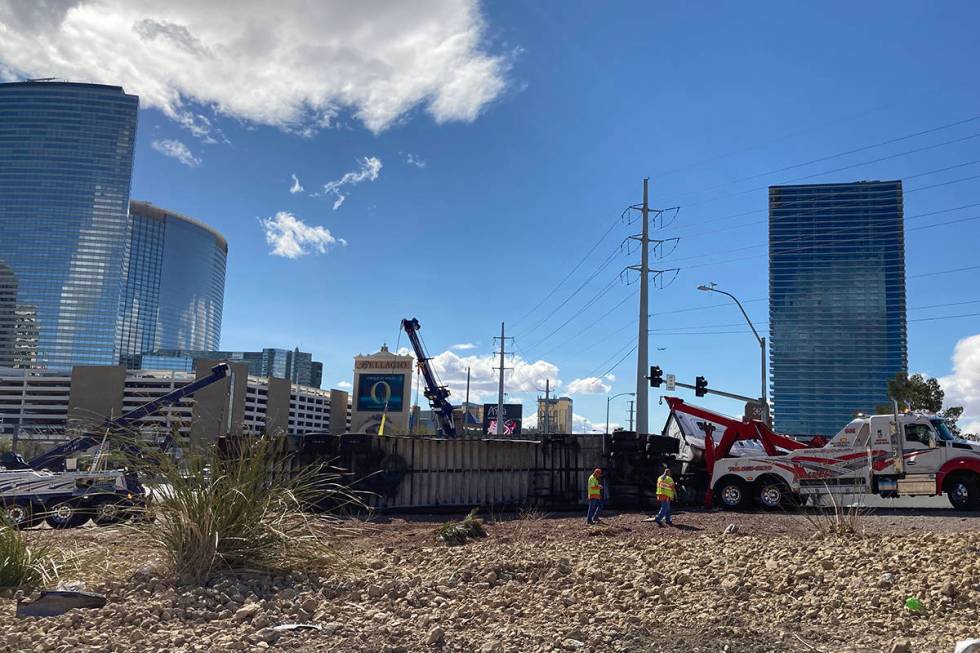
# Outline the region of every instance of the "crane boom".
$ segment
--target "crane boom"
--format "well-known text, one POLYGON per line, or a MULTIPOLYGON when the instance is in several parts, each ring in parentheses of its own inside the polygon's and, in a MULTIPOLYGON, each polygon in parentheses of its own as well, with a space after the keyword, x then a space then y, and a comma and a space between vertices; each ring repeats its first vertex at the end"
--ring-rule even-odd
POLYGON ((437 426, 439 430, 444 436, 453 437, 457 435, 454 419, 453 408, 448 399, 450 392, 447 387, 439 385, 429 365, 430 358, 426 353, 418 333, 421 327, 419 322, 416 318, 402 319, 402 326, 412 345, 417 359, 417 365, 426 387, 424 394, 429 401, 432 409, 438 416, 437 426))

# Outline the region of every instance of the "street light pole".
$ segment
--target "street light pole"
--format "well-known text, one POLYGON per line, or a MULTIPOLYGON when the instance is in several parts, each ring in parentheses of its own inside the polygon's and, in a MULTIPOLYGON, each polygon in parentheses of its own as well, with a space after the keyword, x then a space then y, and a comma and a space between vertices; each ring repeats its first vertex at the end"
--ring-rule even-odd
POLYGON ((763 415, 763 421, 771 426, 770 413, 767 397, 766 342, 765 338, 759 335, 757 331, 740 301, 732 294, 726 291, 720 290, 713 285, 699 285, 697 290, 704 291, 716 292, 727 296, 733 300, 739 308, 760 346, 761 352, 761 395, 763 415))
POLYGON ((609 433, 609 428, 610 406, 611 401, 616 398, 625 395, 634 396, 637 394, 634 392, 624 392, 612 396, 607 398, 606 426, 605 430, 605 434, 608 435, 609 433))

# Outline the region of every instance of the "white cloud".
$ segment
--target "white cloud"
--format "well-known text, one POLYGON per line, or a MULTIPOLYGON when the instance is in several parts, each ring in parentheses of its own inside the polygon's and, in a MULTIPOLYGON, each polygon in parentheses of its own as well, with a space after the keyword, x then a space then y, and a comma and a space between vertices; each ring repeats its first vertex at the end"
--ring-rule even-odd
POLYGON ((610 373, 606 374, 604 378, 608 381, 610 382, 614 382, 616 381, 616 377, 614 374, 610 373))
POLYGON ((198 167, 202 162, 200 158, 194 156, 187 146, 180 141, 172 139, 162 139, 160 140, 154 140, 151 145, 156 150, 165 156, 177 159, 181 163, 190 167, 198 167))
MULTIPOLYGON (((605 423, 598 424, 583 416, 573 413, 573 422, 572 429, 574 433, 591 433, 597 431, 603 433, 605 432, 605 423)), ((610 423, 610 431, 617 425, 610 423)))
POLYGON ((478 0, 391 2, 334 1, 330 2, 239 0, 235 3, 193 0, 148 3, 123 0, 62 0, 55 2, 0 2, 0 70, 26 77, 54 77, 119 85, 141 97, 141 106, 157 108, 207 140, 220 135, 196 107, 207 107, 216 114, 308 135, 333 123, 341 112, 348 112, 373 132, 381 132, 421 107, 437 122, 472 121, 505 90, 508 57, 488 52, 485 23, 478 0))
POLYGON ((293 184, 289 190, 290 194, 295 194, 303 191, 304 189, 295 173, 291 175, 293 182, 293 184))
POLYGON ((360 162, 360 170, 347 172, 339 179, 330 181, 325 184, 320 192, 314 194, 313 196, 334 195, 336 199, 333 205, 333 210, 337 210, 347 198, 340 190, 345 186, 350 186, 359 184, 365 181, 372 182, 378 178, 383 163, 377 157, 364 157, 360 162))
POLYGON ((945 393, 944 407, 963 406, 965 410, 959 423, 963 432, 980 433, 980 334, 959 340, 956 344, 952 358, 953 364, 953 374, 938 379, 945 393))
MULTIPOLYGON (((432 367, 442 382, 450 388, 455 404, 465 399, 467 370, 470 367, 470 401, 497 401, 499 372, 494 368, 500 360, 491 354, 462 356, 453 351, 445 351, 432 357, 432 367)), ((519 399, 518 393, 536 393, 545 387, 545 381, 550 380, 552 390, 561 385, 558 368, 555 364, 541 360, 532 362, 516 356, 507 359, 506 366, 512 368, 505 371, 505 390, 511 395, 506 399, 510 402, 519 399)))
POLYGON ((586 377, 572 380, 568 385, 567 392, 572 395, 604 394, 609 392, 612 388, 612 386, 603 382, 602 378, 594 377, 586 377))
POLYGON ((353 387, 351 382, 345 381, 340 381, 335 384, 335 386, 339 389, 349 389, 353 387))
POLYGON ((427 165, 426 161, 415 155, 411 153, 405 154, 405 162, 408 164, 413 165, 419 168, 425 168, 427 165))
POLYGON ((312 253, 324 253, 333 246, 337 245, 346 246, 347 242, 343 239, 335 238, 328 229, 321 226, 309 226, 289 212, 280 211, 273 218, 259 219, 260 223, 264 229, 267 243, 273 247, 269 254, 294 259, 312 253))
POLYGON ((463 343, 452 345, 449 349, 456 350, 471 350, 476 348, 477 346, 476 344, 467 342, 468 343, 463 343))

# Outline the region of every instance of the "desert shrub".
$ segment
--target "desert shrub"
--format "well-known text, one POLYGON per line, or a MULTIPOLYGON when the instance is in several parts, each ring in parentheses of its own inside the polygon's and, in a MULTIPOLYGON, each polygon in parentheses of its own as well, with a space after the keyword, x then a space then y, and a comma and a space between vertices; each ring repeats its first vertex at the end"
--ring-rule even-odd
POLYGON ((485 537, 487 534, 481 519, 477 517, 478 509, 474 507, 463 520, 456 522, 450 521, 443 524, 437 531, 437 536, 445 543, 451 546, 464 544, 467 540, 485 537))
POLYGON ((339 483, 340 476, 325 465, 312 466, 299 471, 289 470, 289 459, 283 452, 282 441, 276 438, 246 437, 235 440, 229 447, 211 446, 200 452, 186 451, 180 462, 161 454, 150 466, 160 485, 149 509, 150 517, 135 526, 162 554, 164 562, 170 572, 186 581, 201 582, 216 572, 226 570, 315 571, 338 561, 338 554, 332 537, 338 533, 339 522, 321 509, 328 503, 335 508, 357 503, 357 499, 339 483))
POLYGON ((48 583, 56 574, 56 567, 50 546, 45 544, 30 544, 24 534, 0 520, 0 587, 32 587, 48 583))
POLYGON ((862 536, 865 531, 866 518, 874 511, 862 504, 860 495, 849 495, 839 496, 827 490, 815 496, 812 505, 801 508, 797 514, 813 534, 820 537, 833 537, 862 536))

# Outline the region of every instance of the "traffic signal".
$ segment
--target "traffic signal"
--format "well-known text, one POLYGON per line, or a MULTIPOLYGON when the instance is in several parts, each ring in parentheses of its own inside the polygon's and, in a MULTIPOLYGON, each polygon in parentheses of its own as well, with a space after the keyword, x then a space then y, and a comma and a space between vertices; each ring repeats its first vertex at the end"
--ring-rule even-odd
POLYGON ((651 387, 660 387, 663 382, 663 373, 662 369, 658 366, 651 366, 649 378, 651 387))
POLYGON ((696 377, 695 388, 696 396, 701 397, 705 396, 707 392, 708 383, 705 377, 701 376, 696 377))

